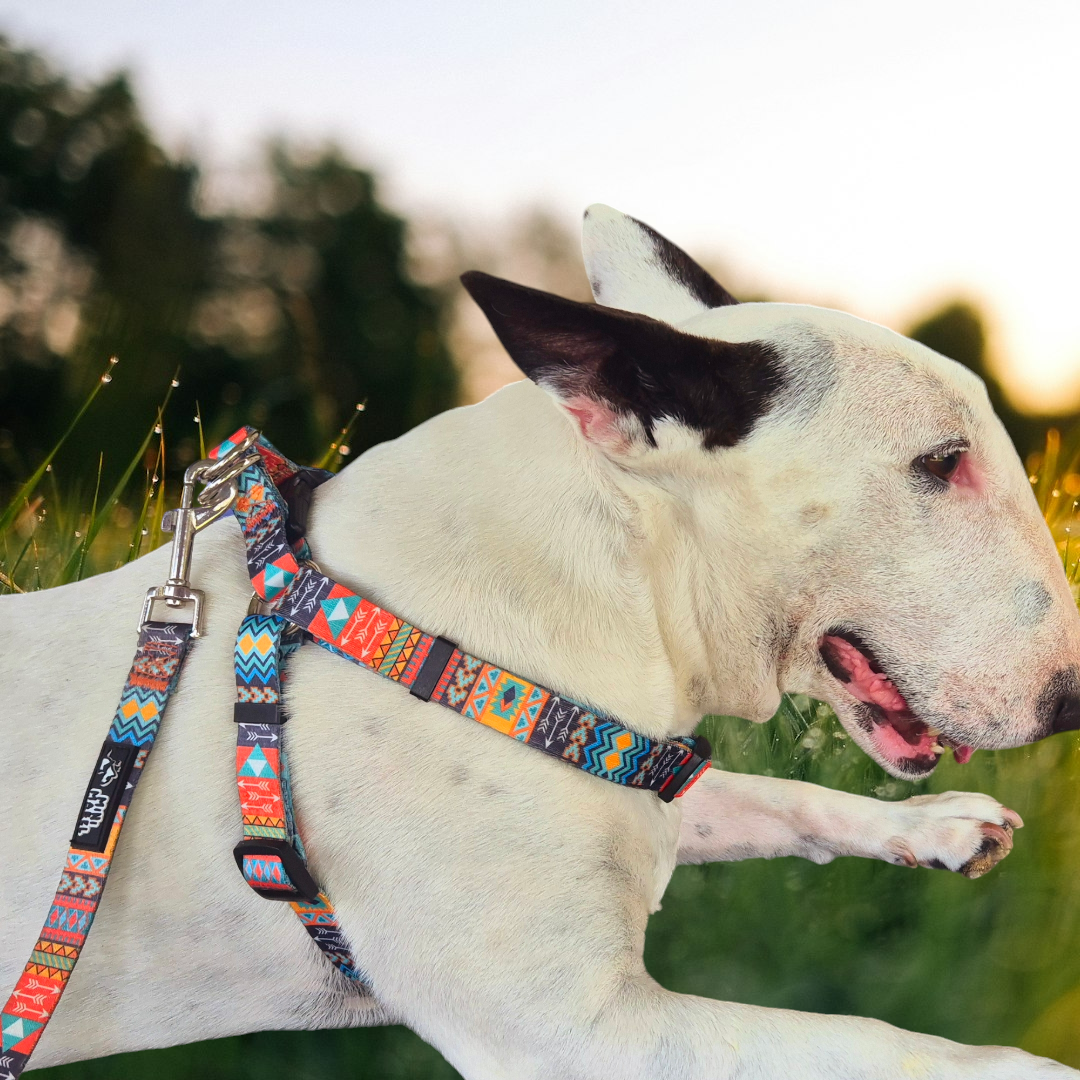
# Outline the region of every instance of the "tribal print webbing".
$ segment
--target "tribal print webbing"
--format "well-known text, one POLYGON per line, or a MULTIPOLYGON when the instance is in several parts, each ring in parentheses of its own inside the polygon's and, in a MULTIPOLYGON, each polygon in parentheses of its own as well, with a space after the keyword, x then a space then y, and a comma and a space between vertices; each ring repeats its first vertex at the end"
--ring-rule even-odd
POLYGON ((253 614, 244 619, 238 632, 234 660, 237 689, 237 734, 236 773, 245 842, 257 849, 261 840, 272 842, 263 851, 245 851, 242 843, 238 863, 246 882, 263 895, 287 900, 318 947, 341 973, 358 984, 365 982, 337 920, 333 905, 324 891, 315 889, 305 898, 289 874, 275 841, 288 844, 305 865, 306 855, 295 821, 284 735, 285 720, 280 691, 285 674, 283 661, 302 643, 298 634, 280 616, 253 614))
MULTIPOLYGON (((305 564, 311 555, 304 535, 306 506, 292 506, 280 489, 302 496, 330 477, 326 472, 299 469, 260 437, 256 444, 261 458, 240 474, 234 510, 245 538, 249 573, 257 597, 266 604, 269 614, 250 614, 241 624, 235 647, 237 746, 236 771, 245 837, 235 852, 243 878, 261 896, 288 901, 318 946, 343 975, 362 985, 365 979, 340 928, 331 901, 309 876, 303 844, 295 825, 284 740, 286 719, 280 694, 285 659, 307 636, 328 650, 418 692, 418 682, 428 681, 420 695, 605 780, 660 792, 695 754, 693 740, 656 741, 646 738, 576 702, 469 655, 444 640, 426 634, 305 564)), ((242 443, 254 432, 244 427, 209 454, 217 459, 242 443)), ((684 792, 709 765, 703 759, 680 787, 684 792)))
MULTIPOLYGON (((306 541, 288 541, 286 525, 289 506, 277 489, 303 472, 260 437, 257 445, 262 459, 242 474, 236 512, 247 540, 249 569, 256 594, 273 604, 273 612, 305 631, 319 646, 413 689, 429 656, 446 646, 441 673, 426 697, 462 715, 607 781, 661 793, 695 754, 695 739, 652 740, 569 698, 473 656, 413 626, 302 562, 307 558, 306 541)), ((709 766, 706 752, 689 776, 684 777, 678 792, 682 796, 709 766)), ((252 433, 243 427, 213 452, 211 457, 226 453, 252 433)))
MULTIPOLYGON (((658 741, 641 735, 575 701, 455 648, 449 657, 430 699, 472 720, 573 765, 590 774, 623 785, 660 792, 693 753, 693 740, 658 741)), ((276 613, 305 630, 322 647, 411 688, 437 640, 313 569, 304 569, 291 589, 276 606, 276 613)))
MULTIPOLYGON (((279 616, 251 614, 242 621, 234 650, 237 740, 236 773, 244 836, 235 853, 244 880, 261 896, 287 901, 317 946, 344 976, 362 987, 366 981, 339 926, 334 907, 325 892, 317 888, 306 871, 306 854, 295 821, 284 739, 285 716, 280 693, 285 676, 284 659, 302 643, 300 634, 279 616), (302 873, 310 887, 306 890, 298 879, 302 873), (291 877, 285 860, 294 867, 291 877)), ((234 511, 245 538, 249 574, 258 599, 271 602, 294 582, 301 561, 311 557, 305 537, 289 538, 289 506, 279 489, 299 477, 308 491, 332 475, 315 469, 301 470, 259 437, 260 463, 240 473, 234 511)), ((246 437, 250 429, 243 429, 210 452, 214 460, 227 453, 246 437)))
POLYGON ((98 756, 84 799, 55 897, 30 958, 0 1014, 0 1080, 15 1080, 22 1072, 64 992, 100 904, 119 836, 135 789, 152 748, 170 695, 174 691, 188 646, 191 626, 148 622, 140 633, 136 653, 106 740, 98 756))

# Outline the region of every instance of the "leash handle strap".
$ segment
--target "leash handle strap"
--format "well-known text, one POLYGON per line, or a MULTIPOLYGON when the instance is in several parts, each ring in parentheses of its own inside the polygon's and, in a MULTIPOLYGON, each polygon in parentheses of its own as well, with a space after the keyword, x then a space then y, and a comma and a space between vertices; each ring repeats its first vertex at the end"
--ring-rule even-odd
MULTIPOLYGON (((664 802, 683 795, 710 766, 708 741, 694 736, 664 740, 648 738, 583 704, 461 650, 451 642, 426 633, 307 565, 310 553, 303 537, 290 542, 289 503, 278 490, 302 471, 259 436, 256 444, 261 458, 241 473, 235 511, 246 541, 250 577, 258 598, 271 603, 275 613, 298 627, 327 650, 374 671, 463 716, 608 781, 655 792, 664 802)), ((226 453, 253 436, 253 428, 239 429, 209 456, 226 453)))
POLYGON ((158 732, 168 702, 174 690, 190 642, 191 624, 144 623, 134 658, 111 725, 88 784, 58 887, 46 920, 29 959, 13 991, 0 1012, 0 1080, 15 1080, 24 1070, 37 1043, 55 1011, 88 936, 96 912, 99 907, 126 814, 158 732))

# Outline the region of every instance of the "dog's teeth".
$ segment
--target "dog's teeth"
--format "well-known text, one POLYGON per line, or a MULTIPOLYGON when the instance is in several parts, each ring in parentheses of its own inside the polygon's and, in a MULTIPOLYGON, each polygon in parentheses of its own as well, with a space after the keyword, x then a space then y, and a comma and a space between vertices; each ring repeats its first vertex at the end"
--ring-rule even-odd
POLYGON ((940 755, 944 753, 944 748, 940 742, 935 741, 930 748, 933 753, 940 755))
POLYGON ((928 734, 935 739, 942 734, 941 730, 933 727, 928 727, 928 734))

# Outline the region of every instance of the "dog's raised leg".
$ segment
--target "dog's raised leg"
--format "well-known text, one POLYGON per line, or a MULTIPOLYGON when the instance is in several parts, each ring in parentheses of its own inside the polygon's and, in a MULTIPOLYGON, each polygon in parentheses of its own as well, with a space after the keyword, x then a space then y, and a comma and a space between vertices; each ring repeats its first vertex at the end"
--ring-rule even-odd
MULTIPOLYGON (((517 1017, 493 1031, 490 1014, 464 1035, 460 1022, 447 1037, 432 1039, 469 1080, 760 1080, 1078 1080, 1080 1073, 1056 1062, 1008 1047, 964 1045, 939 1037, 904 1030, 877 1020, 841 1015, 821 1015, 724 1002, 670 992, 657 985, 629 955, 591 953, 582 960, 580 979, 566 978, 566 967, 546 995, 534 996, 525 986, 504 1009, 517 1017)), ((556 974, 539 963, 534 971, 538 982, 556 974)))
POLYGON ((1012 846, 1012 830, 1023 825, 1019 815, 984 794, 955 792, 918 796, 897 802, 887 802, 824 788, 810 783, 719 771, 712 769, 680 800, 683 811, 678 854, 679 863, 697 863, 795 855, 823 864, 843 855, 879 859, 900 865, 934 867, 961 872, 970 877, 979 877, 1007 855, 1012 846))
POLYGON ((628 982, 616 1000, 589 1024, 581 1028, 582 1040, 569 1039, 544 1072, 492 1073, 498 1075, 647 1080, 879 1080, 1064 1080, 1080 1076, 1075 1070, 1048 1059, 1035 1057, 1019 1050, 995 1046, 971 1047, 937 1037, 905 1031, 880 1021, 839 1015, 825 1016, 720 1002, 667 992, 646 977, 636 984, 628 982))

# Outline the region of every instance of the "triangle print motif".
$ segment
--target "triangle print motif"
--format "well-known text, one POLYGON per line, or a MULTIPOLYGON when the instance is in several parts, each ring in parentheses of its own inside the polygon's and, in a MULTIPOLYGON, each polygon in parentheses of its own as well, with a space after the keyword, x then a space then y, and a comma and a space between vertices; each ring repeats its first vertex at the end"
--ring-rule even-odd
POLYGON ((251 579, 254 589, 262 599, 273 600, 287 589, 299 572, 299 566, 292 554, 288 553, 269 564, 251 579))
POLYGON ((261 747, 256 744, 252 749, 245 762, 238 772, 238 776, 261 778, 266 777, 276 777, 276 773, 271 763, 266 757, 261 747))
POLYGON ((43 1023, 30 1020, 25 1017, 19 1017, 4 1012, 0 1018, 0 1036, 3 1051, 18 1050, 23 1053, 28 1053, 31 1047, 20 1047, 19 1044, 32 1036, 43 1027, 43 1023))
MULTIPOLYGON (((266 568, 264 581, 268 600, 275 597, 290 583, 295 574, 291 567, 278 564, 287 560, 280 560, 266 568)), ((292 562, 291 556, 287 562, 292 562)))
POLYGON ((358 606, 361 598, 355 595, 327 599, 321 602, 321 608, 334 640, 339 637, 348 621, 358 606))

